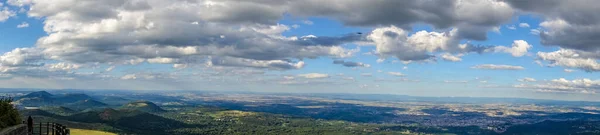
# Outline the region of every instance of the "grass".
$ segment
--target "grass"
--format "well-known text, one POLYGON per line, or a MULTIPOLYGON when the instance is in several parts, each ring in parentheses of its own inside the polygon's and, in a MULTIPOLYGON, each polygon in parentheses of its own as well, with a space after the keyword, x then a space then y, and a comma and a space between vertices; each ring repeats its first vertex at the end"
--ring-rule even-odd
POLYGON ((107 132, 94 130, 78 129, 70 129, 70 131, 71 135, 116 135, 118 134, 107 132))

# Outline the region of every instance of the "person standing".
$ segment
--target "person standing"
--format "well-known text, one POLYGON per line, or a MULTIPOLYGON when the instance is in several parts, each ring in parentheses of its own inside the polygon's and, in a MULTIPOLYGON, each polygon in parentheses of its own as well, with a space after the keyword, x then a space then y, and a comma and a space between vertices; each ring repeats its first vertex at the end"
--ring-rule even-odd
POLYGON ((31 116, 29 116, 27 120, 27 128, 29 133, 32 134, 33 134, 33 120, 31 116))

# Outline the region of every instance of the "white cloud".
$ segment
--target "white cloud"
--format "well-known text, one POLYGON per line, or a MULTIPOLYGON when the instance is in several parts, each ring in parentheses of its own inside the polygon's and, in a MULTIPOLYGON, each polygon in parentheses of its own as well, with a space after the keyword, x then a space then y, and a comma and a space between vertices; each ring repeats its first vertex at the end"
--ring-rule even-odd
POLYGON ((293 80, 296 78, 293 76, 284 76, 282 77, 286 80, 293 80))
POLYGON ((570 69, 565 69, 562 71, 569 73, 574 72, 576 70, 570 69))
POLYGON ((295 69, 299 69, 304 67, 305 63, 302 61, 297 62, 293 62, 281 60, 259 60, 245 59, 239 58, 225 57, 219 58, 215 57, 211 57, 210 59, 205 65, 209 67, 216 66, 221 66, 240 67, 261 68, 280 70, 295 69))
POLYGON ((516 88, 532 89, 538 92, 542 92, 563 93, 576 93, 589 94, 593 94, 597 93, 600 89, 600 80, 593 80, 585 78, 586 79, 580 79, 568 80, 564 78, 560 78, 558 79, 554 79, 546 82, 535 84, 523 84, 515 85, 516 88))
POLYGON ((518 79, 517 78, 518 81, 523 82, 536 82, 537 80, 533 78, 525 77, 526 78, 518 79))
POLYGON ((17 16, 16 15, 15 11, 13 11, 6 7, 2 7, 2 5, 0 5, 0 22, 3 22, 7 20, 11 17, 17 16))
POLYGON ((303 77, 309 79, 316 79, 329 78, 329 75, 328 74, 316 73, 310 73, 306 74, 300 74, 296 76, 303 77))
POLYGON ((45 65, 51 70, 60 70, 69 71, 81 68, 83 65, 78 64, 66 63, 63 62, 59 63, 45 65))
POLYGON ((178 69, 183 69, 188 67, 188 65, 186 64, 173 64, 173 68, 178 69))
POLYGON ((531 26, 527 23, 519 23, 519 27, 524 28, 528 28, 531 26))
POLYGON ((147 59, 148 62, 154 64, 169 64, 174 63, 178 60, 177 59, 169 58, 164 58, 159 57, 155 58, 147 59))
POLYGON ((387 72, 389 75, 401 77, 402 76, 406 76, 402 73, 398 72, 387 72))
POLYGON ((122 76, 121 79, 124 80, 133 80, 137 79, 136 75, 134 74, 129 74, 122 76))
POLYGON ((20 28, 24 28, 29 27, 29 24, 27 22, 23 22, 15 27, 20 28))
POLYGON ((454 55, 446 53, 445 53, 441 55, 441 58, 447 61, 458 62, 458 61, 462 61, 462 59, 460 58, 462 55, 463 54, 454 55))
POLYGON ((516 29, 515 25, 509 25, 511 26, 506 26, 507 28, 511 30, 515 30, 516 29))
POLYGON ((513 56, 516 57, 520 57, 525 55, 526 53, 527 55, 528 50, 532 48, 532 45, 528 44, 526 41, 522 40, 514 40, 511 48, 510 48, 503 46, 497 46, 491 49, 493 50, 490 51, 498 52, 502 52, 509 53, 513 56))
POLYGON ((105 69, 106 72, 110 72, 116 68, 116 66, 111 66, 105 69))
POLYGON ((7 0, 7 2, 8 4, 21 7, 32 3, 32 0, 7 0))
POLYGON ((588 52, 580 51, 569 49, 562 49, 552 52, 538 52, 537 55, 539 59, 550 62, 550 66, 561 66, 571 68, 578 68, 588 72, 600 71, 600 65, 597 59, 600 58, 600 52, 588 52))
POLYGON ((530 34, 535 35, 539 35, 541 33, 540 30, 536 29, 531 29, 530 32, 530 34))
POLYGON ((365 77, 369 77, 374 76, 370 73, 361 73, 360 75, 365 77))
MULTIPOLYGON (((342 58, 352 57, 360 49, 348 49, 342 44, 359 42, 376 45, 375 55, 379 56, 378 62, 383 62, 384 58, 394 57, 405 63, 437 60, 433 56, 438 55, 441 59, 451 61, 461 61, 461 56, 472 52, 481 53, 489 46, 477 46, 459 42, 467 40, 486 41, 486 33, 497 29, 514 18, 515 8, 523 10, 531 10, 512 5, 511 1, 476 1, 472 0, 458 1, 345 1, 341 0, 321 1, 308 0, 279 2, 265 1, 166 1, 156 0, 107 2, 103 1, 77 1, 51 2, 40 0, 7 0, 8 4, 29 9, 26 15, 37 18, 43 18, 44 31, 48 34, 35 43, 36 47, 28 49, 16 49, 0 57, 0 70, 4 74, 16 75, 15 71, 59 69, 75 70, 79 68, 111 66, 104 71, 110 71, 121 64, 139 64, 145 62, 152 64, 168 64, 177 69, 189 67, 194 68, 213 69, 230 67, 257 70, 287 70, 300 69, 305 66, 304 60, 323 57, 342 58), (369 27, 375 29, 363 35, 352 33, 345 35, 327 37, 307 36, 289 36, 281 34, 296 27, 277 23, 287 16, 302 18, 321 17, 337 21, 346 26, 369 27), (412 24, 423 23, 434 27, 434 31, 419 31, 411 35, 410 29, 412 24), (76 68, 66 63, 81 65, 76 68)), ((595 24, 577 23, 561 14, 553 11, 541 25, 542 29, 533 29, 545 39, 542 44, 558 44, 573 49, 586 49, 595 45, 581 45, 595 40, 575 40, 564 33, 575 32, 581 39, 594 33, 585 34, 587 28, 595 29, 595 24), (568 40, 551 40, 563 38, 568 40)), ((599 71, 600 67, 597 63, 598 57, 586 55, 578 52, 579 56, 549 55, 554 52, 539 52, 538 56, 540 60, 548 61, 551 66, 562 66, 582 69, 586 71, 599 71)), ((524 41, 515 41, 512 47, 493 47, 495 51, 509 53, 516 57, 525 56, 532 47, 524 41)), ((472 67, 479 69, 496 69, 519 70, 525 69, 520 66, 486 64, 472 67)), ((0 22, 17 15, 12 9, 19 9, 3 7, 0 11, 0 22)), ((341 65, 348 66, 369 67, 369 64, 344 61, 341 65)), ((124 78, 156 78, 156 75, 133 74, 124 78)), ((577 12, 592 22, 597 18, 583 12, 577 12)), ((520 23, 518 27, 530 27, 529 24, 520 23)), ((314 23, 305 19, 304 24, 310 25, 314 23)), ((578 11, 580 8, 564 8, 578 11)))
POLYGON ((190 65, 207 63, 203 60, 210 61, 215 65, 224 66, 236 66, 282 70, 295 69, 302 66, 304 62, 296 63, 290 63, 290 60, 298 60, 308 58, 328 57, 341 58, 350 57, 361 50, 355 49, 347 49, 339 45, 362 40, 360 35, 354 35, 327 37, 305 36, 307 37, 283 36, 283 32, 290 30, 289 26, 276 23, 284 17, 285 7, 271 6, 272 3, 256 1, 241 2, 231 1, 188 3, 184 1, 161 1, 157 0, 141 1, 116 1, 109 4, 99 1, 73 2, 66 2, 59 3, 39 1, 11 0, 9 4, 22 7, 31 7, 27 14, 32 17, 44 18, 44 30, 48 35, 39 39, 36 45, 47 55, 46 59, 76 63, 124 64, 137 60, 143 59, 152 64, 185 64, 190 65), (226 59, 234 64, 211 61, 215 58, 226 59), (90 5, 99 5, 92 11, 87 10, 90 5), (291 64, 293 68, 280 68, 287 63, 291 64), (211 55, 212 59, 203 58, 211 55))
POLYGON ((526 68, 519 66, 507 65, 503 65, 487 64, 480 64, 482 65, 477 65, 470 68, 476 69, 480 69, 497 70, 523 70, 526 68))
POLYGON ((444 83, 468 83, 468 81, 461 80, 457 81, 448 80, 444 80, 444 83))
POLYGON ((456 38, 458 30, 456 29, 444 33, 421 31, 409 36, 406 31, 394 26, 389 27, 384 27, 373 30, 371 34, 366 37, 373 41, 376 46, 376 53, 382 58, 393 56, 403 61, 417 61, 430 60, 434 56, 430 53, 439 52, 457 53, 478 52, 483 51, 485 49, 467 44, 459 44, 459 40, 456 38))
POLYGON ((7 52, 0 56, 0 65, 3 66, 31 66, 42 65, 41 63, 37 63, 44 57, 40 50, 35 48, 17 48, 9 52, 7 52))
POLYGON ((309 20, 305 20, 301 22, 307 25, 311 25, 315 24, 311 21, 309 20))

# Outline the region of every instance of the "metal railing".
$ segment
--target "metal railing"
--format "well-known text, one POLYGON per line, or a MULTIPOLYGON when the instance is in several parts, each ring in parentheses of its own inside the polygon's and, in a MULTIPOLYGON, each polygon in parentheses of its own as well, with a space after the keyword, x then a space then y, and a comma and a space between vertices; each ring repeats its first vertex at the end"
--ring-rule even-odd
POLYGON ((27 126, 24 124, 20 124, 18 125, 17 125, 3 129, 2 130, 1 132, 0 130, 0 135, 27 135, 28 133, 27 126))
POLYGON ((70 129, 67 128, 67 127, 57 123, 52 123, 48 122, 44 123, 40 122, 41 123, 34 123, 32 128, 28 131, 33 135, 70 135, 70 129))

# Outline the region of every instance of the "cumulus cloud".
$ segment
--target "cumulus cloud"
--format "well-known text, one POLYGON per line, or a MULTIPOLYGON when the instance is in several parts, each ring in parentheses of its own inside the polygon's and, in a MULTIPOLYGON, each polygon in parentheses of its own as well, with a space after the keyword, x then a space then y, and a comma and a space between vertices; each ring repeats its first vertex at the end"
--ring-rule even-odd
POLYGON ((305 74, 301 74, 297 75, 297 76, 309 79, 316 79, 329 78, 329 75, 328 74, 316 73, 309 73, 305 74))
POLYGON ((342 65, 346 67, 370 67, 371 65, 358 62, 345 61, 341 60, 335 60, 334 59, 333 64, 338 64, 342 65))
MULTIPOLYGON (((393 56, 405 61, 417 61, 431 58, 435 52, 446 52, 454 54, 469 52, 479 52, 483 49, 466 44, 457 44, 462 39, 485 40, 486 32, 509 20, 514 12, 506 2, 493 0, 479 1, 474 0, 428 1, 325 1, 308 0, 296 1, 166 1, 155 0, 143 1, 72 1, 59 3, 36 0, 8 0, 8 4, 19 7, 30 7, 27 13, 29 17, 44 18, 44 30, 48 35, 39 39, 35 46, 43 51, 47 59, 82 64, 88 63, 137 64, 144 62, 155 64, 183 64, 178 66, 196 64, 221 65, 284 70, 301 68, 304 64, 301 60, 305 58, 330 57, 339 58, 350 57, 360 50, 343 48, 339 45, 355 42, 375 42, 378 52, 381 57, 393 56), (313 35, 299 36, 282 36, 283 32, 290 30, 290 26, 276 23, 287 15, 305 17, 320 16, 340 21, 346 25, 379 27, 390 26, 377 29, 369 34, 370 39, 363 35, 354 33, 329 37, 325 36, 319 37, 313 35), (428 23, 440 29, 453 28, 450 32, 417 32, 409 37, 403 29, 415 23, 428 23), (210 57, 204 61, 188 61, 192 59, 210 57), (340 6, 322 6, 333 3, 340 6), (386 17, 382 14, 389 14, 397 17, 386 17), (291 63, 293 59, 301 62, 291 63), (384 42, 395 40, 391 43, 384 42)), ((344 66, 369 66, 366 64, 348 63, 344 66)), ((313 24, 309 20, 304 24, 313 24)))
POLYGON ((552 66, 563 66, 569 68, 578 68, 589 72, 598 71, 598 57, 577 57, 565 55, 569 53, 598 53, 600 49, 598 45, 600 42, 597 38, 600 33, 600 9, 593 4, 588 4, 596 1, 584 0, 565 1, 559 0, 548 0, 531 2, 527 2, 516 0, 507 0, 506 2, 513 7, 524 12, 538 15, 543 17, 543 21, 539 24, 540 28, 535 29, 531 29, 531 34, 539 35, 541 39, 541 44, 549 46, 559 46, 561 50, 553 52, 538 52, 538 58, 548 60, 552 66))
POLYGON ((589 94, 593 94, 597 93, 600 89, 600 80, 593 80, 585 78, 584 79, 580 79, 568 80, 564 78, 558 78, 560 79, 555 79, 541 83, 535 84, 522 84, 514 85, 514 87, 519 88, 528 89, 532 89, 538 92, 542 92, 563 93, 576 93, 589 94))
POLYGON ((69 71, 78 69, 82 67, 83 65, 78 64, 66 63, 62 62, 60 63, 51 64, 45 65, 51 70, 62 70, 69 71))
MULTIPOLYGON (((460 42, 466 40, 485 40, 487 33, 512 20, 515 11, 513 7, 523 11, 546 15, 540 29, 536 29, 543 40, 543 44, 560 46, 566 49, 585 50, 596 47, 596 14, 587 13, 596 10, 593 6, 564 3, 560 1, 538 1, 530 3, 543 3, 530 5, 517 1, 475 0, 419 1, 393 1, 299 0, 295 1, 277 0, 243 1, 239 0, 217 1, 164 1, 160 0, 102 1, 80 1, 50 2, 43 0, 8 0, 7 4, 29 9, 26 14, 30 17, 42 18, 46 35, 38 40, 33 48, 19 48, 0 56, 0 71, 17 75, 16 71, 47 71, 53 67, 57 69, 78 69, 68 65, 104 64, 112 66, 105 70, 110 72, 114 66, 145 63, 154 64, 168 64, 177 69, 205 66, 211 68, 247 68, 259 70, 288 70, 299 69, 305 66, 304 59, 325 57, 338 58, 352 57, 359 49, 347 49, 343 45, 349 43, 362 43, 375 45, 374 55, 379 56, 378 62, 382 62, 385 58, 394 57, 405 63, 434 60, 438 55, 442 60, 461 61, 460 56, 487 51, 509 53, 516 57, 524 56, 531 47, 526 41, 515 41, 512 47, 479 46, 460 42), (317 36, 311 35, 287 36, 281 34, 295 27, 277 23, 287 15, 295 17, 321 17, 336 20, 348 26, 373 27, 373 31, 364 34, 352 33, 335 36, 317 36), (433 26, 434 31, 419 31, 410 35, 410 25, 422 23, 433 26), (564 13, 566 9, 576 9, 579 16, 564 13), (554 11, 547 7, 563 7, 572 7, 554 11)), ((539 59, 549 61, 551 65, 563 66, 593 71, 599 70, 596 56, 557 56, 542 52, 538 54, 539 59)), ((473 67, 479 69, 499 69, 522 70, 520 66, 486 64, 473 67)), ((0 11, 0 22, 16 15, 10 8, 2 7, 0 11)), ((338 61, 340 65, 352 67, 367 67, 371 65, 358 62, 338 61)), ((150 78, 156 75, 133 74, 125 78, 131 79, 150 78)), ((302 23, 309 25, 314 22, 304 21, 302 23)))
POLYGON ((344 48, 339 45, 351 42, 363 41, 364 36, 357 34, 351 34, 329 37, 304 36, 300 37, 292 36, 284 36, 280 34, 291 29, 288 25, 276 24, 283 16, 287 5, 279 7, 271 5, 281 2, 253 1, 214 1, 210 2, 190 1, 161 1, 157 0, 143 1, 77 1, 58 3, 33 0, 34 1, 12 0, 8 4, 23 7, 27 6, 31 7, 27 14, 32 17, 44 18, 44 30, 48 35, 39 39, 37 45, 49 59, 77 63, 102 63, 123 64, 128 63, 132 60, 142 60, 152 64, 201 64, 207 62, 186 60, 211 56, 220 60, 235 61, 226 63, 210 60, 214 65, 229 66, 236 66, 273 69, 297 69, 302 66, 304 62, 289 64, 289 59, 295 59, 326 57, 343 58, 352 56, 357 50, 344 48), (92 11, 89 5, 98 5, 92 11))
POLYGON ((3 22, 12 17, 16 16, 16 15, 15 11, 10 10, 9 8, 2 5, 0 5, 0 22, 3 22))
POLYGON ((407 31, 394 26, 384 27, 373 30, 371 34, 367 36, 367 39, 372 40, 376 46, 376 54, 383 58, 392 56, 404 61, 418 61, 431 59, 435 57, 431 53, 439 52, 458 53, 481 52, 486 48, 467 44, 459 44, 459 40, 456 34, 459 32, 455 29, 444 33, 421 31, 409 36, 407 31))
POLYGON ((329 17, 342 22, 347 25, 362 26, 388 26, 393 25, 403 27, 416 23, 424 23, 431 24, 438 28, 448 28, 453 26, 459 29, 456 33, 458 37, 477 40, 482 40, 486 39, 486 32, 503 23, 510 21, 514 11, 508 4, 502 1, 488 0, 478 1, 480 0, 461 0, 439 1, 356 1, 334 0, 325 1, 315 0, 307 0, 293 2, 294 6, 290 7, 290 13, 303 16, 322 16, 329 17), (335 6, 327 6, 329 5, 337 5, 335 6))
POLYGON ((17 48, 9 52, 7 52, 0 56, 0 66, 18 67, 21 66, 39 66, 44 65, 38 62, 43 59, 44 56, 40 49, 32 48, 17 48))
POLYGON ((593 72, 600 71, 600 64, 597 62, 600 57, 600 51, 593 52, 589 51, 582 51, 570 49, 561 49, 553 52, 538 52, 537 55, 539 59, 549 62, 549 66, 560 66, 572 68, 576 68, 581 69, 588 72, 593 72))
POLYGON ((470 68, 476 69, 480 69, 495 70, 524 70, 525 68, 521 66, 505 65, 486 64, 482 64, 480 65, 476 65, 470 68))
POLYGON ((532 45, 528 44, 526 41, 522 40, 515 40, 515 42, 514 40, 511 48, 510 48, 503 46, 497 46, 493 48, 491 48, 491 51, 498 52, 502 52, 509 53, 513 56, 516 57, 520 57, 525 55, 532 47, 532 45))
POLYGON ((588 4, 595 1, 583 0, 568 1, 556 0, 546 0, 542 1, 528 2, 517 0, 507 0, 506 2, 513 7, 523 11, 544 16, 544 21, 539 24, 544 29, 540 33, 541 43, 545 45, 555 45, 564 48, 582 50, 588 50, 597 51, 600 47, 596 46, 600 43, 596 38, 600 33, 600 15, 596 13, 600 11, 594 4, 588 4))

